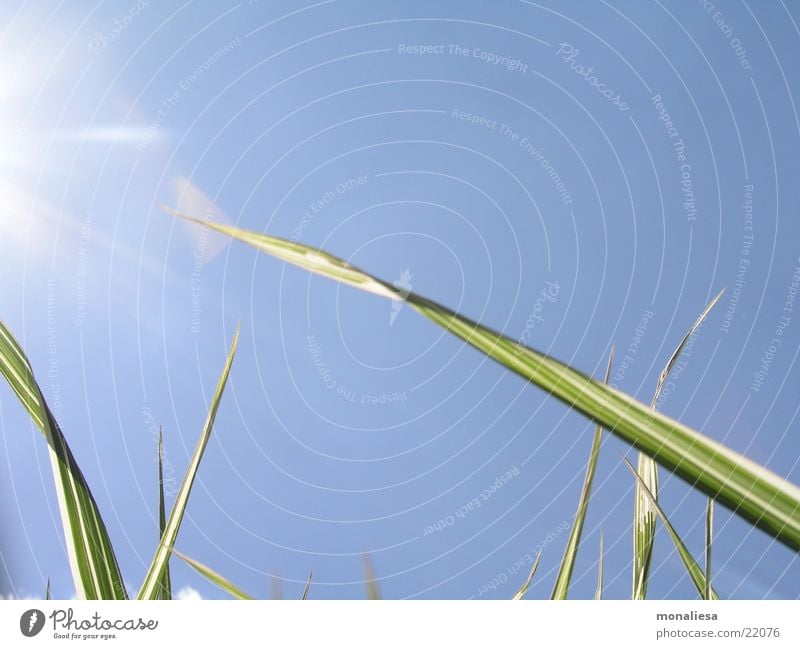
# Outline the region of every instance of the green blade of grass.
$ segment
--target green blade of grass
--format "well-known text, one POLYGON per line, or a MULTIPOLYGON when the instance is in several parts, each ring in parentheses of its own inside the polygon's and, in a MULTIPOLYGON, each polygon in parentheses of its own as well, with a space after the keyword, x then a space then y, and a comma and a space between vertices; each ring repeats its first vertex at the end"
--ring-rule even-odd
POLYGON ((313 574, 313 569, 309 574, 309 576, 304 588, 301 599, 303 601, 308 600, 310 587, 312 582, 313 574))
POLYGON ((511 599, 514 600, 522 600, 529 589, 540 562, 542 552, 540 550, 524 583, 511 599))
MULTIPOLYGON (((656 513, 650 501, 644 493, 641 485, 637 482, 635 490, 634 503, 633 547, 633 576, 632 599, 637 600, 645 599, 655 536, 656 520, 656 513)), ((680 343, 673 352, 659 376, 650 407, 656 409, 657 403, 667 379, 687 344, 725 292, 723 288, 711 301, 699 315, 680 343)), ((659 486, 657 466, 655 462, 648 454, 641 452, 638 455, 637 471, 643 479, 645 485, 657 502, 659 494, 659 486)))
POLYGON ((706 520, 705 549, 705 570, 706 592, 706 599, 710 599, 711 577, 711 554, 713 535, 713 517, 714 501, 710 497, 707 502, 706 520))
POLYGON ((181 559, 210 582, 229 594, 236 599, 241 600, 253 600, 254 598, 236 586, 231 582, 203 564, 188 557, 173 548, 171 552, 181 559))
MULTIPOLYGON (((163 465, 163 437, 161 429, 159 429, 158 448, 157 447, 158 461, 159 504, 159 539, 163 537, 166 526, 166 510, 164 488, 163 465)), ((169 566, 168 563, 163 572, 159 585, 156 599, 167 600, 172 600, 171 587, 171 582, 169 566)))
POLYGON ((366 553, 363 558, 363 568, 367 599, 372 600, 380 600, 382 599, 375 575, 371 557, 366 553))
POLYGON ((645 453, 639 453, 637 468, 637 473, 642 476, 642 483, 637 482, 635 486, 633 526, 633 571, 632 600, 645 600, 649 577, 649 573, 655 536, 657 514, 654 507, 644 492, 645 488, 657 498, 658 490, 658 475, 656 463, 645 453))
POLYGON ((600 544, 598 566, 598 574, 597 585, 594 598, 596 600, 601 600, 603 591, 604 567, 604 542, 603 533, 601 529, 600 536, 600 544))
MULTIPOLYGON (((598 459, 602 438, 603 428, 599 424, 595 430, 588 460, 583 484, 575 517, 551 597, 551 599, 567 599, 571 576, 573 571, 579 547, 598 459)), ((615 351, 612 345, 603 382, 608 384, 615 351)))
POLYGON ((211 435, 218 408, 229 376, 238 344, 240 328, 238 325, 221 375, 200 437, 177 495, 160 541, 137 598, 141 600, 155 599, 164 573, 184 515, 190 493, 202 458, 211 435))
POLYGON ((51 583, 50 578, 48 578, 46 584, 45 596, 45 600, 52 600, 51 583))
POLYGON ((719 599, 715 592, 706 581, 705 575, 672 525, 653 495, 647 487, 643 479, 629 461, 623 457, 624 462, 633 474, 638 484, 642 486, 642 491, 653 505, 654 509, 672 540, 701 598, 706 599, 719 599))
POLYGON ((614 434, 650 456, 658 463, 794 550, 800 550, 800 488, 714 440, 648 407, 644 404, 552 358, 477 323, 419 295, 401 290, 356 268, 333 255, 290 241, 198 219, 169 210, 175 215, 245 242, 270 255, 310 271, 394 300, 404 301, 415 310, 514 372, 593 420, 614 434))
POLYGON ((0 321, 0 371, 47 441, 69 560, 77 595, 81 599, 126 599, 127 595, 108 533, 93 496, 72 452, 35 379, 30 362, 5 324, 0 321))

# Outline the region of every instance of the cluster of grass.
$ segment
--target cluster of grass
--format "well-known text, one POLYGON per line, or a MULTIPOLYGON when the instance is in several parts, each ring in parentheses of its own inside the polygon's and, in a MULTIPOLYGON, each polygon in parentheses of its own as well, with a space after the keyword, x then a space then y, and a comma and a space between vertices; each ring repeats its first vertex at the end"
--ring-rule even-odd
MULTIPOLYGON (((285 262, 391 300, 401 301, 515 373, 594 421, 596 428, 574 522, 552 593, 552 599, 566 599, 583 529, 604 430, 620 438, 639 450, 638 467, 623 458, 635 481, 633 599, 645 598, 657 519, 662 522, 702 599, 718 598, 711 585, 710 561, 714 502, 718 502, 795 551, 800 551, 800 489, 727 447, 655 410, 660 390, 682 350, 722 294, 717 295, 698 318, 664 366, 650 407, 606 385, 614 357, 610 354, 605 381, 598 381, 555 359, 519 343, 422 296, 406 292, 326 252, 286 240, 205 221, 174 212, 173 214, 241 241, 285 262), (705 569, 694 559, 658 503, 658 464, 709 496, 706 524, 705 569)), ((30 363, 9 330, 0 321, 0 371, 44 435, 48 444, 72 574, 78 597, 90 599, 128 599, 128 595, 105 525, 88 485, 36 381, 30 363)), ((169 560, 174 554, 217 586, 238 600, 253 598, 207 566, 178 552, 174 547, 194 481, 213 428, 215 418, 234 360, 239 334, 237 327, 204 427, 168 517, 164 498, 161 443, 159 439, 159 507, 160 539, 137 599, 171 599, 169 560)), ((378 599, 381 595, 368 557, 364 560, 368 599, 378 599)), ((523 599, 539 566, 539 554, 527 579, 512 599, 523 599)), ((602 533, 596 599, 602 598, 603 578, 602 533)), ((311 575, 302 596, 308 598, 311 575)))

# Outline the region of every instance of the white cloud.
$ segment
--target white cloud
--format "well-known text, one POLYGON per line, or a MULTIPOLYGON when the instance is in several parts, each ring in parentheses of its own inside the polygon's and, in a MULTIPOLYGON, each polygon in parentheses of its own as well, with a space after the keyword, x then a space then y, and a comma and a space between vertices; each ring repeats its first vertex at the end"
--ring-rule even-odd
POLYGON ((178 591, 172 599, 179 600, 202 600, 203 598, 197 590, 189 586, 185 586, 178 591))

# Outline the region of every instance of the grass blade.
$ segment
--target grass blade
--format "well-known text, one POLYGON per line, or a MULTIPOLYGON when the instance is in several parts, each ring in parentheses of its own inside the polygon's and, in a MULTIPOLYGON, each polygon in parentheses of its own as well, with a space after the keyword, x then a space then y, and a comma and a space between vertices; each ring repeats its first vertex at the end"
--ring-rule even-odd
MULTIPOLYGON (((163 437, 161 429, 159 429, 158 448, 158 472, 159 494, 159 539, 163 537, 166 526, 166 512, 164 488, 163 467, 163 437)), ((171 589, 171 582, 169 566, 168 563, 164 570, 159 585, 156 599, 167 600, 172 600, 171 589)))
POLYGON ((310 271, 394 300, 403 300, 415 310, 530 382, 538 386, 651 457, 658 463, 794 550, 800 550, 800 488, 714 440, 650 408, 638 401, 550 357, 498 333, 419 295, 401 290, 356 268, 333 255, 294 242, 206 221, 171 211, 175 215, 247 243, 268 254, 310 271))
POLYGON ((703 572, 671 524, 653 495, 647 487, 643 479, 629 461, 623 457, 625 463, 633 474, 645 495, 649 498, 657 515, 672 539, 679 554, 701 598, 706 599, 719 599, 717 595, 707 582, 703 572))
POLYGON ((700 314, 671 356, 666 365, 659 376, 655 393, 650 406, 655 409, 658 398, 668 377, 687 344, 725 292, 723 288, 711 301, 700 314))
POLYGON ((309 575, 308 579, 305 585, 301 599, 303 601, 308 600, 310 587, 312 582, 313 574, 313 569, 309 575))
MULTIPOLYGON (((656 524, 656 513, 649 499, 643 492, 642 486, 637 481, 634 502, 633 549, 634 550, 632 599, 637 600, 645 599, 646 595, 656 524)), ((667 379, 687 344, 724 293, 724 289, 717 294, 696 319, 692 326, 672 354, 659 376, 655 392, 651 402, 651 408, 656 409, 657 403, 667 379)), ((655 462, 648 454, 640 452, 638 456, 637 472, 643 479, 644 483, 657 502, 659 493, 659 486, 657 466, 655 462)))
POLYGON ((48 578, 46 584, 45 596, 45 600, 52 600, 51 583, 50 578, 48 578))
POLYGON ((542 552, 540 549, 525 582, 512 598, 512 600, 522 600, 526 594, 531 584, 540 562, 542 552))
POLYGON ((594 598, 596 600, 601 600, 602 598, 604 573, 604 542, 603 533, 601 529, 600 536, 600 545, 598 567, 598 576, 597 585, 594 598))
POLYGON ((69 560, 77 595, 81 599, 126 599, 127 595, 108 533, 90 489, 36 381, 29 361, 13 336, 4 323, 0 322, 0 371, 47 441, 69 560))
POLYGON ((658 476, 656 464, 647 454, 639 453, 637 472, 642 478, 642 483, 637 482, 635 486, 633 528, 633 575, 632 600, 642 600, 646 598, 646 594, 655 535, 657 514, 651 501, 644 492, 645 488, 657 499, 658 489, 658 476))
POLYGON ((141 600, 146 599, 155 599, 164 573, 185 512, 191 490, 201 461, 212 431, 217 412, 230 372, 238 344, 240 329, 238 325, 224 367, 218 383, 203 430, 176 498, 154 557, 137 597, 141 600))
MULTIPOLYGON (((551 598, 560 600, 567 599, 569 586, 577 555, 588 506, 602 439, 603 428, 599 424, 595 430, 579 502, 575 517, 551 598)), ((604 383, 608 384, 615 351, 612 344, 604 379, 604 383)))
POLYGON ((706 521, 705 550, 705 570, 706 592, 706 599, 710 599, 711 577, 711 549, 713 537, 713 517, 714 501, 710 497, 707 502, 706 521))
POLYGON ((200 563, 173 549, 171 554, 175 554, 196 571, 209 581, 238 600, 253 600, 254 598, 208 567, 200 563))
POLYGON ((367 599, 372 600, 380 600, 382 599, 375 575, 371 559, 369 555, 364 555, 363 560, 363 570, 367 595, 367 599))

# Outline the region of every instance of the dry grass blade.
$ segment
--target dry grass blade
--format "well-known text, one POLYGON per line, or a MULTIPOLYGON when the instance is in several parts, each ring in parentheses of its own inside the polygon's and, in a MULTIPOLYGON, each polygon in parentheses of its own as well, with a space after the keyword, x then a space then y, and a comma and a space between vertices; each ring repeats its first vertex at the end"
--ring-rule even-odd
POLYGON ((526 594, 531 584, 540 562, 541 556, 541 551, 539 551, 525 582, 515 594, 512 598, 512 600, 522 600, 526 594))
POLYGON ((415 293, 408 293, 364 272, 330 254, 290 241, 197 219, 172 211, 175 215, 245 242, 268 254, 296 265, 306 270, 394 300, 404 300, 409 306, 481 352, 586 416, 646 454, 666 468, 794 550, 800 550, 800 488, 716 441, 650 408, 638 401, 556 360, 415 293))
POLYGON ((700 596, 704 599, 719 599, 717 595, 706 581, 706 577, 682 540, 673 527, 652 493, 648 489, 643 480, 631 463, 623 457, 625 463, 634 476, 636 480, 642 487, 644 493, 654 505, 654 509, 672 540, 700 596))
POLYGON ((382 599, 375 575, 374 569, 371 558, 368 554, 365 554, 363 558, 363 568, 367 599, 372 600, 380 600, 382 599))
MULTIPOLYGON (((592 487, 601 445, 603 432, 602 426, 598 425, 595 430, 585 474, 584 480, 574 521, 565 550, 560 569, 552 592, 551 599, 567 599, 570 581, 576 560, 592 487)), ((608 384, 615 352, 614 346, 612 345, 603 382, 608 384)))
POLYGON ((282 578, 278 575, 271 575, 270 594, 270 600, 283 600, 283 582, 282 578))
POLYGON ((236 586, 231 582, 203 564, 188 557, 173 548, 172 552, 209 581, 238 600, 253 600, 254 598, 236 586))
MULTIPOLYGON (((633 539, 633 575, 632 598, 636 600, 644 599, 646 595, 656 527, 656 513, 648 497, 644 494, 641 486, 637 483, 635 493, 633 539)), ((650 406, 655 409, 667 379, 686 346, 723 294, 723 288, 699 315, 671 356, 659 376, 656 388, 650 406)), ((639 453, 638 458, 637 471, 652 495, 658 501, 659 487, 657 465, 651 457, 645 453, 639 453)))
POLYGON ((313 576, 313 569, 309 574, 309 576, 304 588, 301 599, 303 601, 308 600, 310 587, 312 582, 313 576))
POLYGON ((22 349, 4 323, 0 322, 0 371, 47 441, 68 555, 77 595, 79 599, 126 599, 127 595, 108 533, 93 496, 72 452, 35 379, 31 365, 22 349))
POLYGON ((180 488, 154 557, 137 598, 149 600, 156 597, 163 574, 167 567, 171 551, 177 537, 196 475, 211 434, 220 402, 230 373, 238 343, 240 329, 238 325, 221 375, 201 434, 180 488))
POLYGON ((651 407, 655 408, 658 399, 663 389, 664 384, 686 346, 709 314, 722 297, 726 289, 722 289, 711 301, 699 315, 689 330, 673 353, 659 376, 656 389, 651 403, 651 407))

